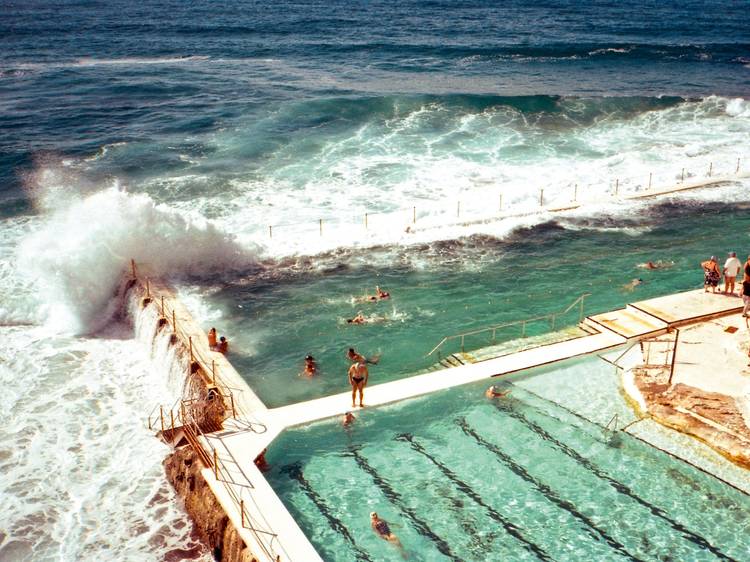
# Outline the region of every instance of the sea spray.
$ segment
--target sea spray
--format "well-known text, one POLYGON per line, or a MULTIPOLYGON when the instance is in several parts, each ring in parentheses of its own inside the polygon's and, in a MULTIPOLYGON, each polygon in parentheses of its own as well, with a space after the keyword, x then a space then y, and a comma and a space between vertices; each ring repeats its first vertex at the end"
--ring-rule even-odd
POLYGON ((233 238, 206 221, 179 213, 155 202, 145 194, 131 194, 112 187, 72 201, 69 206, 61 206, 44 219, 44 224, 21 244, 19 252, 22 271, 36 282, 39 291, 43 293, 51 325, 78 333, 95 331, 109 320, 120 305, 112 301, 120 281, 129 270, 132 258, 148 276, 158 277, 203 274, 214 271, 247 267, 255 261, 252 252, 236 243, 233 238))

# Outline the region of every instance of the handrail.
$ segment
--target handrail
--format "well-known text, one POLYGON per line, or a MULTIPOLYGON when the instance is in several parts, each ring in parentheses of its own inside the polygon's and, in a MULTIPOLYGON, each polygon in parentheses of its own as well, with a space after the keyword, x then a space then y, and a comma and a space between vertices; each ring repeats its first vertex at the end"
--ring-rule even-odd
MULTIPOLYGON (((221 482, 240 512, 241 526, 251 531, 266 555, 273 560, 280 560, 273 545, 273 541, 278 538, 278 533, 256 527, 253 518, 246 510, 242 497, 237 494, 232 486, 237 486, 243 489, 249 488, 246 484, 237 483, 232 477, 230 472, 222 462, 217 449, 213 446, 209 437, 201 431, 199 424, 190 410, 182 408, 182 423, 188 425, 199 439, 198 444, 211 461, 211 469, 217 482, 221 482), (272 537, 268 544, 258 533, 272 537), (203 449, 205 443, 211 454, 203 449), (249 526, 244 523, 248 522, 249 526)), ((250 489, 254 488, 250 480, 246 477, 250 489)), ((280 548, 288 556, 282 544, 278 542, 280 548)))
MULTIPOLYGON (((198 448, 197 453, 212 471, 217 482, 221 482, 239 511, 242 528, 250 530, 254 535, 258 544, 268 558, 277 562, 281 560, 278 549, 289 559, 288 554, 278 539, 278 533, 258 527, 245 506, 245 501, 242 497, 242 490, 238 497, 234 485, 243 490, 254 489, 252 481, 247 477, 239 464, 234 460, 235 464, 244 478, 245 482, 237 482, 220 458, 218 451, 212 444, 208 435, 203 432, 191 406, 201 400, 192 398, 186 400, 178 399, 167 412, 169 423, 165 419, 165 410, 163 405, 155 405, 148 416, 148 425, 151 430, 159 419, 162 431, 169 429, 174 430, 180 427, 175 421, 179 422, 193 448, 198 448), (192 443, 193 438, 189 433, 193 434, 196 444, 192 443), (156 418, 157 407, 160 417, 156 418)), ((215 372, 213 362, 210 370, 207 363, 198 350, 190 346, 188 361, 188 369, 191 374, 195 362, 216 388, 215 392, 222 401, 226 411, 228 398, 232 417, 238 419, 232 390, 236 390, 225 384, 215 372)), ((159 298, 162 317, 171 327, 175 336, 179 333, 174 306, 169 310, 163 295, 159 298)), ((251 421, 247 414, 243 412, 244 421, 253 432, 261 433, 268 430, 263 424, 251 421), (256 431, 255 425, 262 427, 263 431, 256 431)), ((146 298, 152 303, 155 296, 151 294, 149 280, 145 280, 146 298)), ((135 261, 131 260, 133 278, 138 278, 135 261)), ((250 493, 250 499, 258 508, 261 517, 265 520, 257 503, 250 493)), ((267 521, 264 521, 266 527, 271 528, 267 521)))
POLYGON ((591 293, 583 293, 570 304, 565 310, 541 316, 514 321, 498 325, 478 329, 465 332, 444 337, 425 357, 429 357, 449 341, 461 338, 461 351, 464 351, 464 341, 466 337, 489 331, 493 331, 493 342, 495 339, 495 333, 497 330, 519 325, 523 326, 521 338, 525 337, 525 330, 526 324, 543 320, 550 320, 553 331, 557 317, 565 315, 569 312, 576 306, 580 306, 579 317, 579 322, 583 320, 583 309, 585 298, 591 295, 591 293))

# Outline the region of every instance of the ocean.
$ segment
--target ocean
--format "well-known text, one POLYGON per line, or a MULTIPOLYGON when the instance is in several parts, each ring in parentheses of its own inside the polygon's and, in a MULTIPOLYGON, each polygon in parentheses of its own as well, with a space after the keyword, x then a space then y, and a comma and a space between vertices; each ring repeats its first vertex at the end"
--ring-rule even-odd
POLYGON ((444 335, 557 310, 585 291, 598 311, 638 298, 701 286, 700 261, 708 255, 750 251, 747 226, 750 180, 735 175, 750 170, 750 37, 746 2, 507 2, 446 1, 269 3, 249 2, 35 2, 4 2, 0 7, 0 375, 5 391, 0 398, 0 560, 157 560, 205 557, 163 475, 161 461, 168 452, 143 425, 154 404, 173 402, 180 390, 148 339, 121 312, 115 288, 133 258, 149 276, 170 278, 200 320, 229 331, 236 360, 268 403, 279 404, 339 390, 345 379, 296 390, 293 384, 302 355, 311 352, 332 366, 350 342, 381 353, 391 372, 403 374, 429 366, 423 355, 444 335), (344 318, 358 311, 352 300, 378 283, 395 295, 384 327, 349 332, 344 318), (611 197, 710 176, 731 178, 718 186, 638 203, 611 197), (536 210, 575 199, 587 203, 564 217, 536 210), (675 262, 669 271, 644 272, 635 265, 652 258, 675 262), (626 286, 638 276, 646 281, 632 292, 626 286))

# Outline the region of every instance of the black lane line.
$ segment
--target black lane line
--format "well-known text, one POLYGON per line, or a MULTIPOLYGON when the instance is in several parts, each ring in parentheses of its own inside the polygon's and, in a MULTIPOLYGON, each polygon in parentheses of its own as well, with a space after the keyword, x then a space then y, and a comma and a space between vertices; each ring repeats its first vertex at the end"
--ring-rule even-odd
POLYGON ((458 562, 462 562, 460 558, 453 553, 449 545, 440 537, 433 532, 429 527, 415 512, 412 508, 405 504, 401 496, 391 487, 389 483, 379 476, 375 470, 360 453, 357 448, 351 447, 348 452, 355 460, 362 470, 369 474, 375 484, 391 502, 399 508, 411 521, 419 533, 426 538, 432 541, 440 552, 452 560, 458 562))
POLYGON ((535 422, 529 419, 509 404, 507 406, 495 403, 496 408, 526 425, 541 438, 551 443, 559 450, 573 459, 598 477, 606 482, 618 492, 630 498, 647 509, 654 515, 665 521, 685 539, 702 548, 709 551, 720 559, 728 561, 734 561, 734 559, 725 554, 718 548, 712 545, 708 540, 692 531, 671 517, 661 508, 650 503, 639 496, 628 486, 616 480, 568 445, 558 440, 535 422))
POLYGON ((303 475, 301 463, 297 462, 281 468, 281 472, 286 474, 298 483, 304 492, 315 505, 327 521, 332 529, 342 535, 352 546, 357 553, 358 559, 369 562, 373 562, 368 553, 357 545, 351 534, 344 524, 336 517, 332 513, 321 496, 315 491, 303 475))
POLYGON ((598 540, 603 539, 610 547, 629 559, 633 561, 645 562, 628 552, 626 548, 618 541, 610 536, 603 530, 598 528, 590 518, 578 511, 572 503, 560 497, 548 486, 542 482, 537 480, 527 472, 525 468, 514 461, 512 457, 493 444, 485 440, 470 427, 464 418, 457 418, 456 423, 465 433, 475 439, 477 443, 495 454, 512 471, 533 486, 554 504, 568 512, 577 519, 586 525, 591 536, 598 540))
POLYGON ((484 502, 480 495, 473 490, 470 486, 458 478, 458 476, 445 465, 436 459, 425 450, 423 446, 414 440, 414 436, 408 433, 404 433, 396 437, 396 439, 408 442, 414 450, 420 453, 432 462, 447 478, 453 482, 460 491, 469 497, 477 504, 486 509, 492 519, 501 524, 507 533, 523 544, 526 550, 536 555, 540 560, 552 562, 554 560, 540 547, 525 537, 524 536, 521 529, 498 512, 492 507, 484 502))

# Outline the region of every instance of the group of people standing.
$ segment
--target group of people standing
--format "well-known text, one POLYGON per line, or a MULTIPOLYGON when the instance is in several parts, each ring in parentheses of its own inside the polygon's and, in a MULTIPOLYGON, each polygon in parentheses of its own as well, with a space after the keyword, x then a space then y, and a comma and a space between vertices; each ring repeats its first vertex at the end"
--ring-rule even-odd
POLYGON ((701 265, 704 271, 704 291, 708 292, 710 287, 715 294, 722 277, 724 278, 724 285, 723 294, 741 296, 744 304, 743 312, 743 316, 747 317, 750 309, 750 254, 743 265, 736 256, 736 252, 730 252, 727 259, 722 267, 720 267, 715 256, 711 256, 709 260, 702 262, 701 265), (744 274, 738 293, 735 293, 736 280, 740 272, 744 274))

